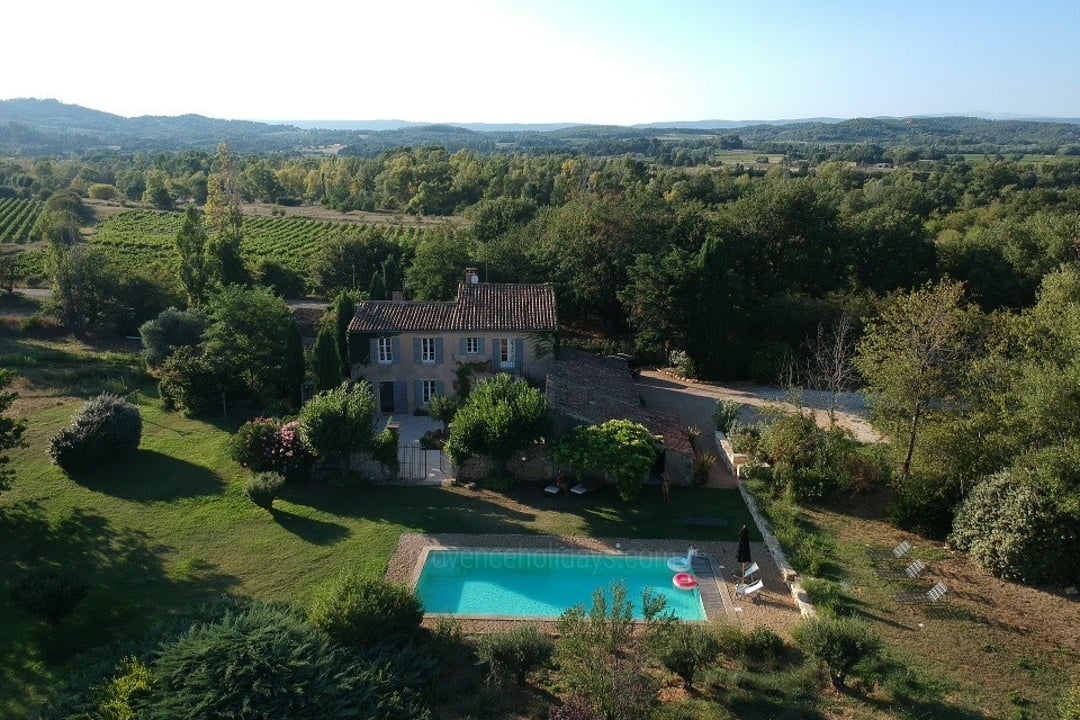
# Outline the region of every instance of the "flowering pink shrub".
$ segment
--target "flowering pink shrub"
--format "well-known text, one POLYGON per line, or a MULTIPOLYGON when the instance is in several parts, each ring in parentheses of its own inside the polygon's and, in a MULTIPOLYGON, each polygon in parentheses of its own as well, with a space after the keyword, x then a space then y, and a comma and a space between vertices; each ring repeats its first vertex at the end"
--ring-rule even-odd
POLYGON ((263 417, 244 424, 230 440, 231 457, 241 465, 255 472, 277 472, 290 481, 307 479, 313 460, 310 452, 300 435, 298 421, 283 423, 280 419, 263 417))
POLYGON ((275 432, 273 445, 270 454, 275 471, 283 475, 289 480, 303 480, 308 478, 313 462, 313 456, 306 444, 302 439, 299 427, 299 422, 294 420, 283 424, 275 432))

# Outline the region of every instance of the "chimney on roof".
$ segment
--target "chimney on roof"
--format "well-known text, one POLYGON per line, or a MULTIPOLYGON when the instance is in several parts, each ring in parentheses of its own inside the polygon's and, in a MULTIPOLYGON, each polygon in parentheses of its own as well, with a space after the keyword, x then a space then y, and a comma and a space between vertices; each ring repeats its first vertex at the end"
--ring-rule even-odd
POLYGON ((479 283, 479 278, 478 269, 470 267, 465 269, 465 282, 471 284, 475 284, 479 283))

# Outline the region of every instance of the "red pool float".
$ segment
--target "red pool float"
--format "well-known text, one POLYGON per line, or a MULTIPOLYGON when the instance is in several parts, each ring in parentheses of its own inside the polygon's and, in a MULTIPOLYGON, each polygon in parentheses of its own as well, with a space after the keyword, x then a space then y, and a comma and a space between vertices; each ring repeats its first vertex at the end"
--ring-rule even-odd
POLYGON ((697 587, 698 583, 696 579, 692 574, 686 573, 679 573, 674 576, 672 582, 677 589, 691 590, 697 587))

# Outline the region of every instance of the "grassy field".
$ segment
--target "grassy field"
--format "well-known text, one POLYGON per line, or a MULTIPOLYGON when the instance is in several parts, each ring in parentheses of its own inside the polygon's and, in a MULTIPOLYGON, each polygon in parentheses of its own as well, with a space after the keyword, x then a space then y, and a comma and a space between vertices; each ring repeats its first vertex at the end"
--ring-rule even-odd
POLYGON ((0 499, 0 616, 8 620, 0 625, 0 717, 22 717, 70 667, 73 656, 111 641, 138 637, 153 621, 224 593, 305 605, 319 587, 347 568, 381 576, 401 532, 544 533, 565 535, 716 538, 716 530, 692 530, 673 520, 691 512, 728 515, 736 528, 748 519, 736 492, 696 490, 678 493, 670 505, 647 504, 625 507, 614 494, 601 493, 553 508, 550 497, 534 486, 513 492, 516 501, 535 507, 535 512, 510 512, 471 493, 454 489, 379 487, 348 490, 318 485, 290 486, 271 514, 255 506, 240 493, 245 471, 228 459, 228 435, 241 421, 204 422, 163 411, 150 384, 133 396, 143 414, 143 444, 134 458, 71 480, 48 461, 45 451, 49 437, 70 420, 82 400, 49 389, 54 382, 87 396, 98 390, 88 378, 115 379, 119 353, 96 355, 75 342, 0 340, 3 358, 21 360, 21 395, 15 410, 29 420, 28 448, 11 453, 18 480, 0 499), (89 577, 93 588, 80 606, 59 628, 52 629, 12 604, 9 591, 25 569, 41 564, 77 568, 89 577))

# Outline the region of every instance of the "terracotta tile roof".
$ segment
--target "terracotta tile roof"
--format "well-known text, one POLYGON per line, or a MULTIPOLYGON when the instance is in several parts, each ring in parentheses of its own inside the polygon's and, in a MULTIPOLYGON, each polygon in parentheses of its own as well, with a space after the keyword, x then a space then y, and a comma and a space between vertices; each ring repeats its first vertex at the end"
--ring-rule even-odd
POLYGON ((366 301, 359 304, 348 331, 361 333, 427 331, 515 331, 524 332, 553 331, 558 329, 554 294, 550 284, 532 284, 461 283, 458 288, 458 298, 454 301, 423 302, 409 301, 366 301))
POLYGON ((692 457, 694 452, 684 429, 675 417, 641 407, 639 396, 629 368, 623 359, 597 356, 573 349, 564 349, 546 379, 546 397, 553 411, 587 424, 599 424, 612 419, 625 419, 642 424, 652 433, 663 437, 664 446, 670 450, 692 457))

